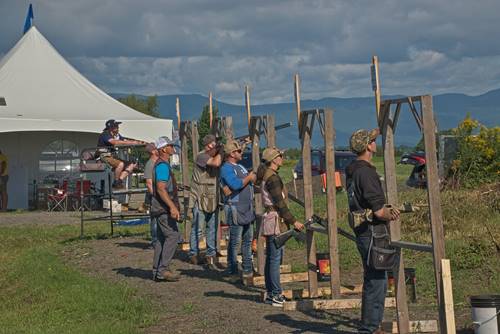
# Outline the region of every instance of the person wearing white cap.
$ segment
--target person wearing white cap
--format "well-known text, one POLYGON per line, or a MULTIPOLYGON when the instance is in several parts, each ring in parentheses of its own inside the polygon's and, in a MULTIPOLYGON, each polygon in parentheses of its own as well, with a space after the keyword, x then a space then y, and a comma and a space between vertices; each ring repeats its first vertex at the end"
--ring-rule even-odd
POLYGON ((153 171, 152 183, 153 195, 151 202, 151 215, 157 219, 157 238, 154 243, 153 274, 154 281, 175 281, 179 280, 179 275, 171 270, 169 266, 177 248, 177 243, 179 239, 179 234, 177 222, 180 220, 180 216, 177 184, 173 173, 169 163, 170 156, 175 153, 175 141, 171 140, 167 137, 159 137, 155 144, 159 156, 155 163, 153 171))

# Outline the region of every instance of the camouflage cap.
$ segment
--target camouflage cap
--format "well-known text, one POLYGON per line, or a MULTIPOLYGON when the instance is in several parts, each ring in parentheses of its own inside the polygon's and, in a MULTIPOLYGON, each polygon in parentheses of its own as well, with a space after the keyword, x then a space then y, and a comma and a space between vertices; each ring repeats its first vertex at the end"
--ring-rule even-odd
POLYGON ((241 147, 241 146, 238 141, 234 140, 229 140, 224 146, 224 153, 227 155, 235 151, 243 149, 241 147))
POLYGON ((273 148, 267 148, 263 151, 262 158, 265 162, 270 162, 273 160, 277 157, 283 154, 283 151, 282 151, 275 147, 271 147, 273 148))
POLYGON ((351 135, 350 140, 350 149, 355 153, 363 153, 367 149, 368 145, 371 141, 376 139, 380 132, 378 128, 371 130, 360 129, 356 131, 351 135))

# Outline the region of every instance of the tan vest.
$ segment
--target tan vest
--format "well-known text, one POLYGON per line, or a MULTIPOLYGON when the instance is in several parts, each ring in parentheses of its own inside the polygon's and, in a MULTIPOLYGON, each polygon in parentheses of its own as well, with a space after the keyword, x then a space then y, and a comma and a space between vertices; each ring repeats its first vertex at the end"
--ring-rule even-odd
POLYGON ((196 203, 198 203, 198 207, 205 212, 209 213, 214 212, 217 208, 218 204, 218 200, 216 197, 216 190, 217 178, 216 176, 212 176, 205 170, 201 168, 195 163, 193 165, 193 170, 191 186, 190 199, 190 208, 194 207, 196 203))
MULTIPOLYGON (((263 178, 261 186, 261 192, 262 202, 264 206, 265 211, 262 217, 263 226, 262 227, 263 230, 262 233, 265 236, 274 236, 279 234, 282 232, 287 230, 287 226, 283 222, 278 213, 275 209, 270 195, 266 188, 266 183, 269 178, 276 173, 271 168, 267 168, 265 172, 263 178)), ((287 198, 287 192, 285 187, 283 187, 282 197, 286 200, 287 198)))

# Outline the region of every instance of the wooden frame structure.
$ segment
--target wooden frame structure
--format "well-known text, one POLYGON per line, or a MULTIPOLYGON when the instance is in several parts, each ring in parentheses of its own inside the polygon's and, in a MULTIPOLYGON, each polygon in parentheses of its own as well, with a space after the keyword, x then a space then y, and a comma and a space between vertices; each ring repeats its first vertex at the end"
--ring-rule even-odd
POLYGON ((442 260, 445 256, 444 230, 443 225, 439 187, 436 140, 437 129, 434 119, 432 99, 432 95, 412 96, 396 99, 381 100, 381 95, 378 65, 378 59, 375 55, 372 60, 372 80, 375 97, 378 124, 382 134, 384 159, 385 179, 387 194, 387 202, 392 203, 398 203, 394 147, 394 135, 401 110, 403 105, 407 105, 418 126, 424 137, 427 179, 427 189, 432 241, 432 245, 424 245, 401 241, 401 220, 391 221, 390 226, 391 244, 400 250, 400 262, 395 272, 397 319, 399 333, 409 333, 410 327, 404 273, 404 263, 401 251, 403 248, 433 253, 437 300, 439 311, 439 327, 441 333, 447 333, 446 305, 444 300, 442 282, 442 260))

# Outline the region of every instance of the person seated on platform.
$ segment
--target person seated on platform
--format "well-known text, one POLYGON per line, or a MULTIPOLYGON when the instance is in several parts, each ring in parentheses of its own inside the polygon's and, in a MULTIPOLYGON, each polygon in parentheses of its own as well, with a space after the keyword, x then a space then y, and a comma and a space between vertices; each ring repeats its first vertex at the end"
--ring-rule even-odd
POLYGON ((116 147, 121 146, 138 145, 145 144, 143 141, 126 138, 119 133, 119 125, 123 122, 118 122, 113 119, 111 119, 105 122, 105 128, 98 138, 98 154, 101 160, 111 166, 114 172, 114 177, 113 188, 119 189, 124 187, 124 181, 137 165, 137 163, 120 160, 116 155, 116 147))

